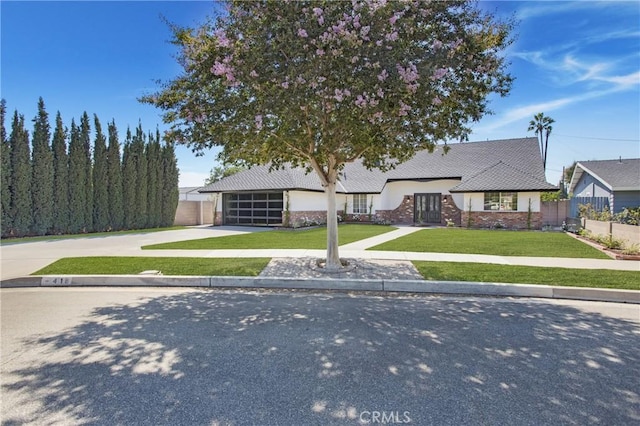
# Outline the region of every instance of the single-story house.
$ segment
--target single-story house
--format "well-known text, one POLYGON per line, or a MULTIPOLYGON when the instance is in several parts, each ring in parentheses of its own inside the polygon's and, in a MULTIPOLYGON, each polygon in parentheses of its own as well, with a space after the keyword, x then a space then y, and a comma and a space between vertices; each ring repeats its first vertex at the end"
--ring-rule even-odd
MULTIPOLYGON (((556 191, 556 187, 546 181, 537 138, 526 138, 451 144, 447 154, 438 146, 433 153, 421 150, 410 160, 389 171, 368 170, 359 162, 347 164, 341 174, 337 189, 337 212, 344 221, 369 221, 424 225, 453 225, 491 228, 498 227, 521 229, 541 227, 541 192, 556 191)), ((257 166, 227 177, 200 190, 203 193, 210 193, 217 202, 216 224, 285 226, 295 227, 312 222, 326 222, 327 200, 316 172, 306 173, 303 169, 288 167, 270 172, 268 166, 257 166)))
POLYGON ((586 198, 605 197, 609 199, 609 209, 614 214, 622 212, 626 208, 640 207, 640 158, 628 159, 620 159, 615 160, 577 161, 569 186, 569 192, 576 198, 586 198))

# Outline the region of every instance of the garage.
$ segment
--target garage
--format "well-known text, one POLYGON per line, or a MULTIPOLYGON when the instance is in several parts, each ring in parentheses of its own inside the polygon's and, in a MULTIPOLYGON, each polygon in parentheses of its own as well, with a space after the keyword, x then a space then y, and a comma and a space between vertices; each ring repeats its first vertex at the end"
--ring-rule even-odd
POLYGON ((283 192, 245 192, 243 193, 227 193, 223 194, 223 199, 224 223, 228 225, 257 225, 282 226, 283 198, 283 192))

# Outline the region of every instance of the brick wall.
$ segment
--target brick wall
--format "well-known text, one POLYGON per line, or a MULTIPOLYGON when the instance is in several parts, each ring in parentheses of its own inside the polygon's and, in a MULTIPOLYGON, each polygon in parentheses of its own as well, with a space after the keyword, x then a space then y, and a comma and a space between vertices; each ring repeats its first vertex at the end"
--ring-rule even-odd
POLYGON ((452 198, 450 194, 442 196, 441 208, 442 212, 441 217, 441 225, 447 225, 447 219, 452 221, 454 224, 454 226, 461 226, 462 222, 461 220, 462 212, 456 205, 452 198))
MULTIPOLYGON (((414 195, 405 195, 400 205, 395 210, 380 210, 376 211, 377 215, 385 220, 401 224, 410 224, 414 223, 414 195)), ((446 226, 447 222, 447 219, 452 220, 455 226, 461 226, 461 211, 454 203, 450 195, 441 195, 441 221, 439 225, 446 226)))
POLYGON ((396 209, 390 210, 377 210, 376 215, 382 219, 388 221, 392 223, 399 223, 404 224, 413 223, 414 207, 414 199, 413 195, 405 195, 400 205, 396 209))
MULTIPOLYGON (((508 212, 504 211, 500 212, 490 211, 463 211, 461 214, 461 223, 463 227, 468 226, 469 215, 471 216, 471 228, 493 228, 516 229, 527 229, 527 222, 528 212, 508 212)), ((542 225, 542 214, 539 212, 531 212, 531 229, 541 229, 542 225)))

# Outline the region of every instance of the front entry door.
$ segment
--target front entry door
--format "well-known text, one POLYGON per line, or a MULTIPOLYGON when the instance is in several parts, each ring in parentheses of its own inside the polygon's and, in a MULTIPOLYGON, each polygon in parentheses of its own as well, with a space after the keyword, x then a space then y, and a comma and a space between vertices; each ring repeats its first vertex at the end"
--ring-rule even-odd
POLYGON ((414 194, 414 222, 419 224, 424 223, 441 223, 441 193, 427 193, 425 194, 414 194))

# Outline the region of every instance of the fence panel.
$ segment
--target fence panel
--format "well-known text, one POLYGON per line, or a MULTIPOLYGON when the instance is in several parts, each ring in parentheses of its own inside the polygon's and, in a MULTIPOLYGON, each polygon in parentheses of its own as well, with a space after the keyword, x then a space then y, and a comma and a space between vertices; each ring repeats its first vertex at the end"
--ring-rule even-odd
POLYGON ((567 220, 570 204, 569 200, 559 200, 557 201, 545 201, 541 203, 542 225, 545 226, 560 226, 567 220))
POLYGON ((593 210, 600 212, 609 207, 609 197, 575 197, 570 200, 570 212, 569 217, 576 218, 579 216, 578 206, 581 205, 591 204, 593 210))

